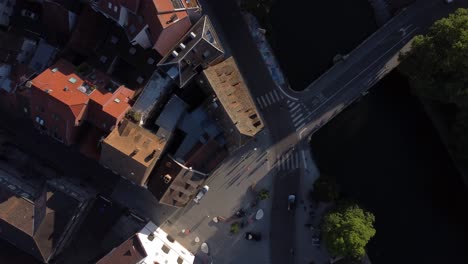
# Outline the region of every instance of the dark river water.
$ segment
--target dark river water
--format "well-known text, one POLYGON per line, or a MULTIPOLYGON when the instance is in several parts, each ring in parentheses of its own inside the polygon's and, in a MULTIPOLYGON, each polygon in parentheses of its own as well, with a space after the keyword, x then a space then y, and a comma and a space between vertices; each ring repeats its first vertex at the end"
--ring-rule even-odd
POLYGON ((343 197, 357 200, 361 205, 375 214, 377 233, 368 247, 368 252, 373 263, 393 264, 398 263, 468 263, 468 192, 427 116, 416 98, 410 95, 406 79, 394 71, 372 89, 370 94, 344 111, 312 137, 312 150, 321 172, 334 175, 337 179, 343 197))
POLYGON ((273 31, 271 43, 281 67, 292 88, 296 90, 303 90, 315 79, 332 66, 333 58, 336 54, 347 54, 367 37, 377 29, 373 15, 373 10, 367 0, 338 0, 316 1, 276 0, 271 10, 271 20, 273 31))

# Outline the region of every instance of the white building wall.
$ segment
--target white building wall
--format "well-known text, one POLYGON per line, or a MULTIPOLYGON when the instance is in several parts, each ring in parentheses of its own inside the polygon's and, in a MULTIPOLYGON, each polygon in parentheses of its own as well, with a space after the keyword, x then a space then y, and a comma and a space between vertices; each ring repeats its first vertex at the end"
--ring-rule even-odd
POLYGON ((177 260, 181 259, 183 264, 194 264, 195 256, 184 247, 175 240, 172 241, 168 240, 168 234, 163 230, 150 221, 138 234, 138 238, 139 238, 148 256, 140 263, 157 263, 178 264, 177 260), (154 237, 152 240, 148 239, 148 236, 153 233, 154 237), (163 248, 167 249, 169 250, 164 251, 163 248))
POLYGON ((121 6, 120 7, 120 13, 119 17, 118 24, 123 27, 124 26, 126 25, 128 17, 128 11, 125 7, 121 6))

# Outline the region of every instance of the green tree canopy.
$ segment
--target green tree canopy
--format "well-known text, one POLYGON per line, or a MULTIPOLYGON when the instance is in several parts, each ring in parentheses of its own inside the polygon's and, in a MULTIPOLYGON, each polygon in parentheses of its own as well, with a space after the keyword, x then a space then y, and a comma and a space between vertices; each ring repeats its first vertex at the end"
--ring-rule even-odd
POLYGON ((449 146, 452 152, 459 161, 466 164, 468 160, 468 9, 458 9, 455 13, 436 22, 425 36, 417 36, 412 44, 410 51, 401 55, 400 59, 402 62, 399 69, 409 78, 411 85, 417 95, 444 104, 454 105, 457 109, 456 116, 451 113, 445 113, 447 118, 454 121, 448 124, 450 133, 449 138, 449 146))
POLYGON ((328 249, 332 255, 350 258, 359 259, 363 257, 365 253, 365 248, 368 242, 376 233, 376 231, 373 226, 375 219, 373 214, 365 211, 356 205, 347 205, 349 206, 344 206, 325 216, 322 229, 328 249))
POLYGON ((412 44, 410 51, 404 54, 400 58, 402 61, 400 68, 409 78, 413 88, 415 89, 418 95, 423 96, 445 103, 453 103, 460 107, 468 107, 468 9, 458 9, 455 13, 446 18, 439 20, 433 25, 425 36, 416 36, 412 44))

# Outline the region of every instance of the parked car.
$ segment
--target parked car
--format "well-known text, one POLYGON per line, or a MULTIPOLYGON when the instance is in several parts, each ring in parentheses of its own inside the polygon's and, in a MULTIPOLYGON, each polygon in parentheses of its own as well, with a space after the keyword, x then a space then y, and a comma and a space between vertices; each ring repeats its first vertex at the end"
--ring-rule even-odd
POLYGON ((21 14, 23 17, 27 17, 33 20, 37 20, 38 19, 38 15, 35 13, 31 11, 26 9, 23 9, 21 10, 21 14))
POLYGON ((205 185, 198 193, 193 200, 194 202, 198 204, 200 201, 209 190, 209 186, 207 185, 205 185))
POLYGON ((293 211, 295 209, 296 205, 296 196, 292 194, 291 193, 288 197, 288 211, 293 211))
POLYGON ((261 233, 259 232, 246 232, 244 237, 245 237, 246 240, 259 241, 261 240, 261 233))

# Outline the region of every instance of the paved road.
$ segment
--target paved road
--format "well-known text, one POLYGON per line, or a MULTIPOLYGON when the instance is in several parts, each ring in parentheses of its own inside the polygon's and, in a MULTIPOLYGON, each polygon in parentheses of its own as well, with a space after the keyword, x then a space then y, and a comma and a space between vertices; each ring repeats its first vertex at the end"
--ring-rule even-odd
MULTIPOLYGON (((230 51, 236 60, 267 126, 270 138, 269 158, 274 163, 275 161, 292 163, 288 155, 293 145, 298 147, 292 151, 301 152, 308 144, 297 144, 305 141, 309 136, 359 97, 382 78, 397 65, 397 56, 400 50, 417 34, 424 32, 436 20, 452 12, 456 7, 467 6, 467 1, 459 1, 453 5, 446 5, 440 0, 425 1, 421 0, 404 10, 351 53, 347 60, 339 63, 323 76, 314 82, 304 91, 282 90, 274 84, 237 6, 234 0, 226 1, 206 0, 212 9, 224 35, 230 46, 230 51)), ((277 173, 275 179, 271 228, 271 263, 295 263, 294 256, 288 254, 290 247, 295 247, 294 243, 295 229, 290 226, 294 223, 293 217, 282 210, 286 202, 286 198, 289 193, 299 193, 300 176, 304 173, 303 167, 298 169, 293 166, 286 171, 277 173)), ((277 171, 281 167, 271 166, 277 171)))

